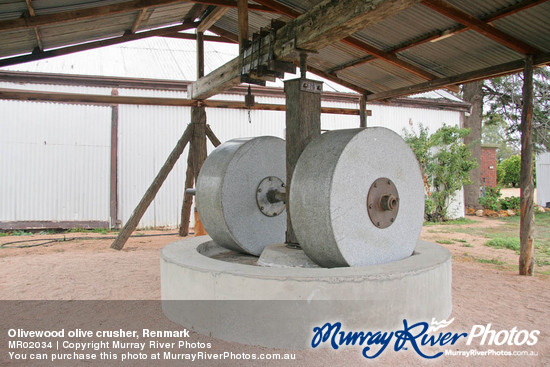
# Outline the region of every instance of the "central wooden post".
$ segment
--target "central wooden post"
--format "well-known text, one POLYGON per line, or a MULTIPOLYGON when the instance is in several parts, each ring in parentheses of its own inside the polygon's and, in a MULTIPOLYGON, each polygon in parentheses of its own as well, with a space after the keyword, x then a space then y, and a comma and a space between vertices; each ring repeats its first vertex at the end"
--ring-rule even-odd
MULTIPOLYGON (((320 121, 321 113, 321 102, 322 82, 302 78, 286 81, 284 86, 286 97, 286 148, 287 176, 286 180, 287 184, 287 194, 291 186, 291 178, 298 159, 309 142, 321 134, 321 125, 320 121)), ((292 246, 298 246, 298 242, 293 229, 287 201, 287 221, 286 244, 292 246)))

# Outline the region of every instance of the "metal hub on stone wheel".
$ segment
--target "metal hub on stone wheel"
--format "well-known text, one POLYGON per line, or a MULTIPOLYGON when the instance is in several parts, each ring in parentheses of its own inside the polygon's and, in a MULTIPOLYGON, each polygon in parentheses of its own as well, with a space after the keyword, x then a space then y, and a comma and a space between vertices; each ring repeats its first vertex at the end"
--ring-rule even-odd
POLYGON ((270 244, 285 242, 286 214, 284 200, 285 185, 282 180, 286 177, 285 141, 276 137, 264 136, 253 138, 232 139, 219 146, 208 157, 201 168, 197 182, 196 199, 197 209, 205 229, 216 243, 226 248, 259 256, 265 247, 270 244))
POLYGON ((325 133, 310 143, 299 158, 293 174, 289 196, 289 208, 294 230, 301 246, 308 256, 318 264, 325 267, 364 266, 384 263, 404 259, 412 254, 419 236, 424 216, 424 187, 419 165, 413 152, 398 134, 386 128, 375 127, 363 129, 336 130, 325 133))

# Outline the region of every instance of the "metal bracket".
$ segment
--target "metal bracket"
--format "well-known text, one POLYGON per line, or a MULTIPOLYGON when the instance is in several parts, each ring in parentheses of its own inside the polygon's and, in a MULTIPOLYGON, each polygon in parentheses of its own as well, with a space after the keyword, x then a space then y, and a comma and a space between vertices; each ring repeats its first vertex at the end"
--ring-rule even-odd
POLYGON ((246 81, 255 84, 265 85, 264 81, 274 81, 278 78, 283 78, 285 72, 296 73, 296 66, 292 63, 279 60, 275 60, 273 53, 273 48, 276 36, 276 27, 268 29, 261 28, 260 32, 252 34, 252 40, 247 48, 240 52, 241 77, 241 81, 246 81))
POLYGON ((381 177, 374 181, 369 190, 367 197, 367 209, 371 222, 378 228, 383 229, 392 225, 396 219, 399 211, 399 203, 400 201, 398 191, 394 183, 390 179, 381 177))
POLYGON ((303 91, 312 93, 321 94, 322 92, 322 82, 306 79, 302 79, 301 83, 300 84, 300 90, 303 91))
POLYGON ((279 215, 284 211, 286 204, 286 190, 284 182, 276 176, 267 176, 259 184, 256 191, 256 200, 259 210, 265 215, 269 217, 274 217, 279 215))

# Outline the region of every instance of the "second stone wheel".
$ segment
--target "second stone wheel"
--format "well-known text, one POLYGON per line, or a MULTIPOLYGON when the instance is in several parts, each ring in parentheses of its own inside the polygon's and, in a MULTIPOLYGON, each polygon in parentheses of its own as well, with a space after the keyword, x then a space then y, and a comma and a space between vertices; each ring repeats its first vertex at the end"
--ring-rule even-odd
POLYGON ((310 143, 300 157, 294 171, 289 196, 289 209, 294 230, 301 246, 308 256, 320 266, 333 267, 374 265, 403 259, 413 253, 421 230, 424 216, 424 187, 419 165, 413 152, 398 134, 386 128, 374 127, 362 129, 335 130, 324 134, 310 143))
POLYGON ((217 244, 226 248, 259 256, 267 245, 285 242, 286 210, 283 202, 274 199, 275 193, 287 191, 284 183, 286 176, 285 141, 277 137, 263 136, 264 137, 232 139, 217 147, 208 157, 201 168, 197 182, 196 197, 197 209, 206 231, 217 244))

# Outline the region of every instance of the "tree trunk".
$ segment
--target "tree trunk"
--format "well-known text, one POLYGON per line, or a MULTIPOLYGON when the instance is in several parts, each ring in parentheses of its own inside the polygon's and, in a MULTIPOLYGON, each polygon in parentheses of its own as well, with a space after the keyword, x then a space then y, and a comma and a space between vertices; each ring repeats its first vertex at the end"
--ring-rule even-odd
POLYGON ((482 86, 483 81, 477 81, 463 85, 463 99, 472 105, 470 115, 466 117, 464 127, 470 129, 470 133, 464 138, 464 143, 469 146, 472 156, 478 163, 477 167, 470 171, 470 177, 472 184, 464 186, 464 192, 465 206, 476 209, 480 209, 479 199, 481 182, 481 136, 483 105, 483 93, 482 86))
POLYGON ((521 158, 520 181, 520 247, 519 270, 519 275, 533 275, 535 262, 534 237, 533 238, 534 222, 534 206, 533 193, 534 189, 533 172, 533 133, 532 126, 533 104, 533 59, 530 55, 526 60, 525 71, 524 69, 523 102, 521 120, 521 158))

